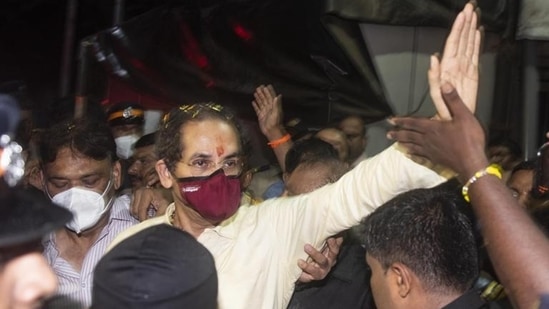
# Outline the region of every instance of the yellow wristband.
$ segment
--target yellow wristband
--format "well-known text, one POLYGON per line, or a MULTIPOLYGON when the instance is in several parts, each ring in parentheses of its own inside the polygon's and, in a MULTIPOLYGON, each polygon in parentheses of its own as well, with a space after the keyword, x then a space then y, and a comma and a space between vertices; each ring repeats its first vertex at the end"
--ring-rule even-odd
POLYGON ((502 170, 500 166, 496 164, 492 164, 487 167, 481 170, 476 172, 467 182, 462 188, 462 194, 464 198, 467 202, 471 202, 468 194, 469 188, 469 187, 482 177, 488 175, 492 175, 497 177, 502 180, 502 170))

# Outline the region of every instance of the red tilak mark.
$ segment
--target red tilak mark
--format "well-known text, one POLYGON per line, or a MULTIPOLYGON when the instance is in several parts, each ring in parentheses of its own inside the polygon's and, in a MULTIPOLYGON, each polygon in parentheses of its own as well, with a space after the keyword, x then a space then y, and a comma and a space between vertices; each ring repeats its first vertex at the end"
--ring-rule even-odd
POLYGON ((224 151, 222 147, 218 146, 220 147, 216 147, 217 155, 219 156, 223 155, 224 151))

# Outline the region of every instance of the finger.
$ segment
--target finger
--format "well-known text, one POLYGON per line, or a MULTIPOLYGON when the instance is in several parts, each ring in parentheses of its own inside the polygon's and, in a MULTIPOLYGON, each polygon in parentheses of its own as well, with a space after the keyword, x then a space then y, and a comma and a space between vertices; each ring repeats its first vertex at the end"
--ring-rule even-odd
POLYGON ((442 95, 445 102, 451 114, 453 119, 459 119, 467 116, 472 114, 464 103, 454 87, 450 83, 445 83, 442 87, 442 95))
POLYGON ((469 60, 474 54, 475 43, 475 39, 477 28, 477 23, 478 17, 477 15, 474 11, 471 15, 471 21, 469 25, 467 38, 465 51, 465 55, 469 60))
POLYGON ((169 203, 164 200, 162 203, 158 203, 156 206, 156 216, 160 216, 165 214, 167 209, 169 205, 169 203))
POLYGON ((274 103, 278 111, 281 112, 282 110, 282 95, 278 95, 274 100, 274 103))
POLYGON ((467 45, 471 23, 472 23, 473 9, 473 7, 471 3, 467 3, 464 8, 462 12, 464 13, 464 21, 463 25, 462 30, 460 33, 457 55, 465 55, 466 53, 467 45))
POLYGON ((264 88, 265 87, 261 87, 260 91, 258 93, 257 91, 257 96, 256 100, 258 100, 262 105, 262 107, 264 107, 269 103, 266 96, 265 97, 264 88))
POLYGON ((259 94, 261 91, 261 86, 258 86, 255 90, 253 95, 255 100, 258 101, 259 101, 259 94))
POLYGON ((261 93, 262 91, 262 94, 265 98, 267 101, 267 103, 270 103, 273 99, 274 97, 270 91, 268 85, 267 87, 263 87, 261 93))
POLYGON ((420 164, 424 164, 424 162, 428 162, 430 160, 428 159, 426 150, 424 148, 423 144, 411 143, 401 142, 399 141, 400 146, 404 147, 408 155, 412 156, 413 160, 418 163, 420 164))
POLYGON ((305 251, 311 258, 315 263, 322 267, 323 266, 325 267, 329 265, 329 262, 325 255, 320 252, 310 245, 308 244, 306 245, 305 246, 305 251))
POLYGON ((277 94, 274 88, 270 83, 266 88, 267 88, 267 90, 269 93, 271 97, 276 97, 277 95, 277 94))
POLYGON ((412 131, 418 133, 424 133, 433 125, 433 120, 425 118, 411 117, 394 117, 390 120, 394 123, 395 128, 390 131, 399 131, 403 130, 412 131))
POLYGON ((442 98, 440 90, 440 77, 441 79, 440 70, 440 63, 438 58, 435 54, 430 57, 430 68, 428 72, 428 79, 430 95, 438 114, 441 119, 450 119, 450 114, 442 98))
POLYGON ((464 20, 464 14, 462 10, 457 16, 455 20, 449 35, 446 41, 443 53, 443 58, 450 57, 454 57, 456 54, 458 49, 459 39, 461 35, 461 32, 463 28, 464 20))
POLYGON ((155 186, 159 183, 159 179, 157 175, 156 174, 156 178, 155 175, 151 175, 150 178, 152 179, 148 180, 147 185, 149 187, 157 187, 155 186))
POLYGON ((327 246, 326 251, 324 255, 334 260, 336 259, 339 253, 342 241, 342 237, 334 238, 330 237, 327 241, 327 246), (338 240, 341 239, 341 241, 338 240))
POLYGON ((261 93, 262 92, 258 92, 254 93, 254 98, 257 103, 259 108, 262 109, 266 103, 264 98, 261 93))
POLYGON ((401 130, 390 131, 386 134, 390 139, 398 142, 401 144, 421 144, 424 138, 424 134, 420 133, 411 130, 399 129, 401 130))
POLYGON ((477 66, 478 67, 479 63, 480 53, 484 35, 484 29, 485 28, 481 27, 475 31, 474 42, 474 48, 472 58, 472 63, 474 66, 475 71, 477 66))
MULTIPOLYGON (((303 263, 298 262, 298 264, 302 270, 303 271, 302 276, 299 277, 309 281, 316 280, 320 280, 324 279, 329 272, 330 268, 329 266, 321 267, 320 267, 315 263, 310 262, 310 263, 305 262, 303 263)), ((301 278, 300 281, 302 281, 301 278)))
POLYGON ((252 100, 252 105, 255 112, 257 116, 260 114, 261 110, 256 100, 254 100, 253 102, 252 100))
POLYGON ((301 260, 298 260, 298 267, 303 271, 298 279, 298 281, 302 283, 306 283, 310 282, 314 280, 313 276, 306 272, 305 269, 307 269, 308 264, 303 260, 299 259, 301 260))
POLYGON ((158 174, 154 168, 149 168, 149 169, 144 177, 147 183, 146 182, 146 186, 151 187, 155 187, 159 182, 159 178, 158 174))
POLYGON ((146 189, 143 193, 138 205, 137 204, 138 214, 138 219, 141 221, 148 219, 148 208, 151 203, 152 200, 151 189, 146 189))

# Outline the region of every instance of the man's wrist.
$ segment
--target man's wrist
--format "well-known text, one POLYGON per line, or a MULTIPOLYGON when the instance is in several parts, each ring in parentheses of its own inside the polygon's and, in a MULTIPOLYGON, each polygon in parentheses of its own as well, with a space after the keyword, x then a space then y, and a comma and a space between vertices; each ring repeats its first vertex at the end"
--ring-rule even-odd
POLYGON ((266 138, 270 141, 277 140, 285 136, 287 133, 284 127, 277 127, 277 128, 270 130, 268 134, 265 134, 266 138))

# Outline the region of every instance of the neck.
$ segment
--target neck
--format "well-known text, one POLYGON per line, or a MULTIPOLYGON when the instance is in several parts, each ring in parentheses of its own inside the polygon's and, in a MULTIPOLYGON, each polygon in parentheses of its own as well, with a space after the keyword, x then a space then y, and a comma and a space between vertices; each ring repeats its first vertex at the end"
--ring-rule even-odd
POLYGON ((172 224, 176 227, 189 233, 196 238, 198 238, 206 228, 210 228, 216 226, 205 219, 201 216, 194 210, 190 207, 184 204, 180 204, 176 202, 175 205, 175 211, 172 224))
POLYGON ((422 299, 423 303, 422 305, 417 307, 418 308, 437 309, 442 308, 446 306, 455 300, 463 294, 457 293, 450 293, 448 294, 432 294, 422 299))

